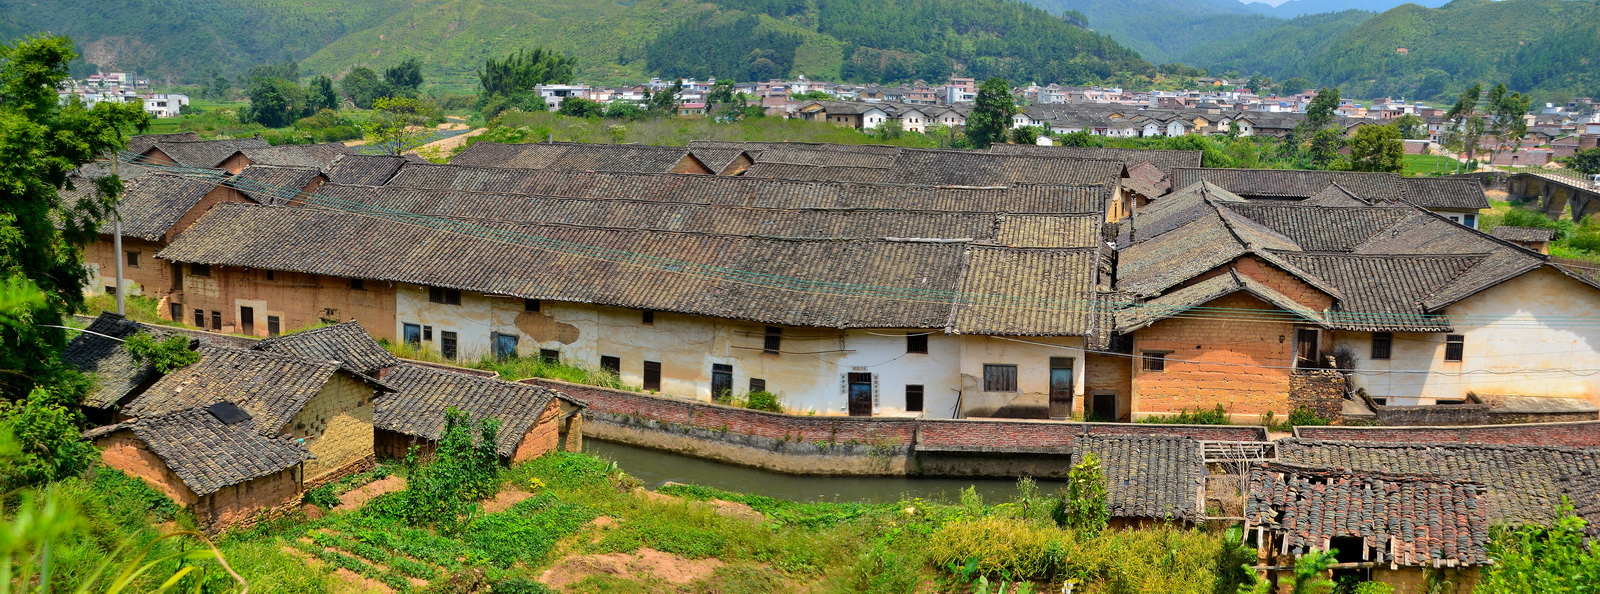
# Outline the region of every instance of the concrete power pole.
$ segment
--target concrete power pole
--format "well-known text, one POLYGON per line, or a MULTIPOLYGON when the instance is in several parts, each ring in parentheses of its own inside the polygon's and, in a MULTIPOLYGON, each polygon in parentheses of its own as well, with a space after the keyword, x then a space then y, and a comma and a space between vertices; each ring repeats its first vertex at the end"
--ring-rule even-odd
MULTIPOLYGON (((125 256, 122 247, 122 225, 120 217, 120 201, 121 197, 119 194, 114 205, 114 260, 116 281, 115 285, 116 313, 125 316, 124 263, 125 256)), ((120 156, 113 152, 112 174, 117 176, 117 164, 120 156)))

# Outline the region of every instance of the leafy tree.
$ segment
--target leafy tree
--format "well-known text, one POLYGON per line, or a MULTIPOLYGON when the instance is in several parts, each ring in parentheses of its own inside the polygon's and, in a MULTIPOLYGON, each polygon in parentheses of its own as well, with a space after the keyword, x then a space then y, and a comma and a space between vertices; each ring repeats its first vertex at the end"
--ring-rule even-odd
POLYGON ((731 103, 735 100, 734 81, 729 78, 723 78, 714 83, 710 91, 707 95, 707 101, 711 103, 719 103, 724 104, 731 103))
POLYGON ((311 113, 308 96, 305 89, 292 82, 282 79, 255 78, 246 93, 251 103, 241 114, 241 119, 247 122, 255 122, 267 127, 284 127, 311 113))
POLYGON ((577 61, 567 54, 551 50, 546 50, 541 47, 529 52, 521 50, 502 59, 489 58, 477 73, 481 90, 479 94, 480 106, 487 106, 489 102, 498 97, 506 98, 507 107, 523 107, 531 105, 531 101, 521 95, 532 92, 535 85, 548 84, 563 84, 571 81, 577 61))
POLYGON ((887 141, 899 139, 905 135, 905 128, 900 120, 891 118, 878 125, 871 133, 876 138, 887 141))
POLYGON ((562 100, 557 112, 563 115, 578 117, 601 117, 605 111, 605 105, 580 97, 567 97, 562 100))
POLYGON ((1007 80, 1000 78, 990 78, 980 85, 975 101, 975 107, 966 119, 966 137, 972 148, 983 149, 996 142, 1003 141, 1012 125, 1012 118, 1018 111, 1007 80))
POLYGON ((1406 114, 1392 121, 1388 125, 1398 129, 1403 139, 1423 139, 1428 138, 1428 134, 1426 121, 1414 114, 1406 114))
POLYGON ((356 107, 363 109, 371 109, 376 101, 391 94, 388 84, 380 78, 378 74, 370 68, 364 67, 354 67, 344 78, 341 82, 341 89, 356 107))
POLYGON ((1313 84, 1309 80, 1299 77, 1295 77, 1284 81, 1274 89, 1274 95, 1283 96, 1299 93, 1307 89, 1312 88, 1313 84))
POLYGON ((324 110, 337 110, 339 106, 339 99, 334 87, 332 79, 325 75, 320 75, 313 80, 309 90, 308 105, 307 110, 313 114, 324 110))
POLYGON ((626 101, 614 100, 605 106, 604 118, 617 119, 637 119, 643 116, 644 111, 638 104, 626 101))
POLYGON ((647 93, 646 100, 647 110, 655 115, 675 115, 679 104, 683 88, 683 80, 676 80, 673 85, 651 94, 647 93))
POLYGON ((420 59, 413 57, 403 60, 400 64, 386 69, 384 73, 384 81, 392 92, 413 95, 418 91, 423 82, 420 59))
POLYGON ((1585 520, 1575 515, 1570 502, 1565 500, 1557 511, 1557 520, 1549 527, 1527 526, 1516 528, 1498 528, 1491 535, 1488 552, 1494 563, 1483 570, 1482 579, 1473 591, 1484 594, 1505 594, 1535 592, 1555 594, 1593 592, 1595 584, 1600 584, 1600 547, 1585 542, 1585 520))
POLYGON ((1338 88, 1331 88, 1323 87, 1307 108, 1305 117, 1297 127, 1297 132, 1304 138, 1309 138, 1317 132, 1332 125, 1336 117, 1336 111, 1340 103, 1340 92, 1338 88))
POLYGON ((492 119, 505 112, 513 109, 525 112, 548 111, 549 107, 544 98, 533 92, 529 91, 506 96, 497 95, 482 105, 481 112, 486 119, 492 119))
POLYGON ((1082 532, 1091 539, 1108 526, 1109 517, 1107 487, 1105 476, 1098 456, 1091 452, 1086 454, 1082 460, 1073 466, 1069 472, 1069 481, 1064 506, 1065 525, 1082 532))
POLYGON ((1446 118, 1449 128, 1445 137, 1445 146, 1458 153, 1464 153, 1468 160, 1473 160, 1487 130, 1486 122, 1478 115, 1478 106, 1482 93, 1482 85, 1475 84, 1466 89, 1447 113, 1446 118))
MULTIPOLYGON (((499 459, 495 445, 499 424, 498 419, 484 419, 475 424, 466 413, 452 407, 446 411, 446 423, 431 461, 418 466, 408 478, 407 488, 401 492, 383 496, 371 504, 379 513, 396 517, 418 524, 453 524, 467 511, 470 504, 493 494, 498 486, 499 459)), ((408 458, 408 462, 416 463, 414 451, 408 458)))
POLYGON ((1404 149, 1399 128, 1387 125, 1366 125, 1360 127, 1350 141, 1351 154, 1350 159, 1353 171, 1382 172, 1400 172, 1404 170, 1404 149))
POLYGON ((200 353, 193 349, 190 339, 182 335, 174 335, 157 342, 149 333, 141 331, 125 339, 124 346, 135 362, 149 362, 162 374, 170 373, 198 361, 201 357, 200 353))
POLYGON ((68 65, 75 56, 69 38, 47 36, 30 38, 0 48, 0 164, 0 246, 0 302, 11 306, 0 318, 0 397, 22 398, 39 386, 51 387, 50 396, 72 407, 87 386, 82 377, 58 358, 66 343, 66 334, 58 328, 67 312, 81 310, 87 273, 82 263, 82 248, 98 239, 98 228, 123 186, 114 175, 94 180, 95 189, 72 201, 64 200, 59 191, 72 188, 68 175, 79 166, 125 146, 123 130, 148 126, 149 117, 138 104, 102 102, 89 109, 78 102, 62 103, 55 89, 68 76, 68 65))
POLYGON ((835 100, 834 96, 820 90, 815 90, 802 93, 792 93, 791 98, 798 101, 816 101, 835 100))
POLYGON ((1035 126, 1024 126, 1012 130, 1010 139, 1013 144, 1026 144, 1030 145, 1038 143, 1038 138, 1042 135, 1048 135, 1048 130, 1035 126))
POLYGON ((1055 140, 1058 146, 1081 147, 1099 147, 1103 146, 1103 141, 1085 129, 1079 131, 1057 136, 1055 140))
POLYGON ((1489 92, 1486 99, 1489 107, 1487 133, 1496 140, 1495 148, 1499 151, 1515 150, 1528 129, 1524 116, 1530 109, 1530 98, 1522 94, 1508 91, 1503 82, 1489 92))
POLYGON ((20 449, 12 455, 0 455, 0 488, 8 492, 16 488, 58 480, 81 473, 87 468, 94 451, 93 446, 81 439, 81 431, 75 423, 76 412, 59 403, 62 399, 43 388, 35 388, 26 400, 12 402, 0 401, 0 443, 13 443, 20 449))
POLYGON ((201 94, 205 97, 216 100, 223 100, 227 99, 232 88, 230 81, 219 74, 213 77, 208 85, 205 86, 201 94))
POLYGON ((1261 95, 1268 93, 1273 85, 1273 79, 1269 76, 1261 75, 1257 74, 1250 77, 1245 86, 1254 92, 1261 95))
POLYGON ((247 74, 246 79, 252 81, 259 79, 278 79, 290 81, 298 81, 300 77, 299 64, 295 61, 291 60, 282 63, 261 65, 253 68, 247 74))
POLYGON ((1586 174, 1600 174, 1600 148, 1591 148, 1578 151, 1571 156, 1564 159, 1563 162, 1567 167, 1575 171, 1586 174))
POLYGON ((428 100, 402 97, 377 98, 372 107, 377 112, 366 127, 367 135, 374 145, 382 147, 389 155, 400 155, 426 143, 433 133, 429 125, 439 117, 438 109, 428 100))
POLYGON ((1316 169, 1328 169, 1339 157, 1339 150, 1345 145, 1345 138, 1337 128, 1325 128, 1316 131, 1312 136, 1307 144, 1305 152, 1305 158, 1309 166, 1316 169))

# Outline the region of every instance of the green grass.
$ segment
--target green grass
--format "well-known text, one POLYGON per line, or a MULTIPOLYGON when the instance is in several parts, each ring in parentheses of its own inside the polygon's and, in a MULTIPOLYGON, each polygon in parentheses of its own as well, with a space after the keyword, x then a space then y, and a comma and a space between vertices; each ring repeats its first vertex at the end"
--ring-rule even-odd
POLYGON ((1436 155, 1418 155, 1408 154, 1403 156, 1404 168, 1402 174, 1408 176, 1421 176, 1437 174, 1450 174, 1455 172, 1454 169, 1459 163, 1453 159, 1436 155))

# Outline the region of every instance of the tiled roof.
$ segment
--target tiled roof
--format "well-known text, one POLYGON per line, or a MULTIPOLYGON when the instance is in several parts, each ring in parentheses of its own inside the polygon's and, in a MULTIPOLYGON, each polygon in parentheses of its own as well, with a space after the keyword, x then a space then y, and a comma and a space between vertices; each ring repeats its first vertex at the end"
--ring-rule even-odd
POLYGON ((323 174, 318 169, 305 167, 289 167, 256 164, 248 167, 224 182, 249 198, 261 204, 278 205, 288 203, 294 196, 290 194, 291 190, 297 193, 323 174))
POLYGON ((1486 486, 1486 516, 1492 524, 1546 523, 1551 519, 1564 493, 1562 476, 1600 471, 1600 449, 1556 447, 1466 444, 1398 444, 1367 442, 1345 442, 1286 439, 1279 442, 1280 461, 1297 466, 1365 472, 1388 472, 1408 474, 1422 474, 1481 483, 1486 486))
POLYGON ((154 380, 159 374, 152 364, 136 363, 121 342, 106 336, 122 339, 133 335, 142 330, 151 333, 153 337, 165 338, 166 334, 159 329, 145 326, 114 313, 102 312, 87 328, 68 343, 63 358, 83 373, 93 375, 93 385, 82 401, 83 406, 95 408, 110 408, 146 383, 154 380))
POLYGON ((444 431, 447 410, 453 407, 469 414, 474 422, 486 418, 496 418, 500 423, 496 441, 498 454, 509 457, 513 455, 520 441, 558 393, 547 388, 504 381, 409 364, 402 364, 391 369, 385 381, 397 391, 380 397, 375 401, 374 428, 437 441, 444 431))
POLYGON ((984 313, 983 328, 1009 334, 1088 334, 1087 315, 1083 325, 1041 325, 1074 314, 1061 312, 1039 315, 1024 311, 1037 296, 1064 296, 1092 289, 1099 259, 1076 255, 1073 249, 1061 254, 995 255, 995 248, 969 250, 965 241, 787 240, 743 236, 468 221, 478 235, 491 234, 503 240, 393 223, 364 216, 309 209, 224 204, 213 209, 158 256, 167 260, 403 282, 512 296, 651 309, 771 323, 821 327, 944 328, 958 299, 985 304, 956 318, 984 313), (837 291, 830 287, 867 283, 879 288, 872 291, 837 291), (1006 266, 1023 266, 1030 274, 1004 279, 1006 266), (993 309, 1008 303, 1016 317, 993 309))
MULTIPOLYGON (((1324 324, 1323 315, 1299 303, 1264 284, 1230 270, 1229 272, 1171 292, 1143 303, 1136 307, 1116 312, 1115 327, 1120 332, 1130 332, 1150 325, 1158 321, 1178 315, 1224 296, 1240 292, 1245 292, 1281 309, 1291 312, 1304 321, 1319 324, 1324 324)), ((1267 314, 1273 320, 1281 320, 1285 318, 1267 314)), ((1235 316, 1246 316, 1241 313, 1235 316)))
POLYGON ((312 361, 338 361, 353 372, 371 375, 378 370, 399 364, 399 360, 374 340, 359 323, 351 321, 262 340, 252 347, 257 350, 293 356, 312 361))
MULTIPOLYGON (((152 241, 163 240, 167 232, 209 192, 217 186, 215 182, 164 173, 152 173, 127 181, 121 203, 122 235, 152 241)), ((108 221, 102 228, 103 233, 111 234, 112 227, 108 221)))
POLYGON ((1342 296, 1337 309, 1326 314, 1330 327, 1362 331, 1446 331, 1451 328, 1448 319, 1427 315, 1423 303, 1426 298, 1445 287, 1462 273, 1483 261, 1483 255, 1432 255, 1414 256, 1392 255, 1368 255, 1278 252, 1278 256, 1295 267, 1312 275, 1338 289, 1342 296))
POLYGON ((475 143, 452 159, 453 164, 476 166, 584 171, 609 171, 655 173, 670 172, 681 161, 690 155, 687 148, 639 145, 568 143, 505 144, 484 141, 475 143))
POLYGON ((1418 206, 1431 209, 1460 209, 1464 210, 1485 209, 1491 207, 1481 184, 1478 180, 1470 178, 1402 177, 1400 181, 1403 188, 1405 200, 1418 206))
POLYGON ((1377 234, 1354 249, 1354 253, 1378 256, 1397 254, 1460 255, 1486 255, 1482 261, 1427 297, 1422 305, 1427 311, 1434 311, 1541 266, 1546 261, 1540 255, 1483 233, 1467 228, 1431 213, 1418 212, 1417 216, 1409 217, 1377 234))
POLYGON ((136 154, 142 154, 155 145, 162 142, 179 142, 198 141, 202 140, 195 132, 182 132, 180 133, 135 135, 129 139, 127 151, 136 154))
POLYGON ((1152 165, 1165 174, 1169 174, 1175 169, 1181 167, 1201 167, 1202 151, 1184 150, 1129 149, 1082 147, 1022 145, 1014 144, 997 144, 992 146, 989 151, 1006 154, 1017 154, 1088 159, 1115 160, 1120 161, 1131 167, 1144 163, 1152 165))
POLYGON ((201 360, 164 376, 124 408, 123 412, 134 417, 158 415, 204 406, 223 401, 233 402, 252 416, 258 429, 265 434, 276 435, 326 383, 340 366, 334 361, 310 361, 300 358, 257 351, 228 349, 201 346, 201 360))
POLYGON ((1199 441, 1189 437, 1083 435, 1073 438, 1073 463, 1080 462, 1086 453, 1092 452, 1100 458, 1107 485, 1107 506, 1111 516, 1181 520, 1195 522, 1202 518, 1201 497, 1206 470, 1199 441))
POLYGON ((1546 242, 1554 240, 1555 230, 1535 227, 1499 226, 1492 229, 1490 234, 1494 237, 1508 241, 1524 243, 1546 242))
MULTIPOLYGON (((1138 241, 1121 250, 1118 258, 1117 285, 1119 290, 1143 296, 1154 296, 1171 287, 1227 263, 1249 252, 1248 247, 1235 236, 1217 212, 1201 213, 1197 218, 1152 239, 1138 241)), ((1139 233, 1136 219, 1135 235, 1139 233)))
POLYGON ((1588 471, 1568 474, 1561 478, 1559 484, 1573 505, 1575 513, 1586 521, 1585 532, 1591 539, 1600 539, 1600 471, 1588 471))
POLYGON ((311 168, 323 171, 327 171, 339 156, 356 154, 342 142, 329 143, 302 145, 285 145, 262 148, 247 148, 242 151, 252 164, 311 168))
POLYGON ((207 168, 215 168, 234 154, 246 149, 268 148, 270 144, 259 138, 185 141, 174 142, 168 141, 155 143, 153 147, 158 149, 180 165, 188 167, 207 168))
POLYGON ((735 148, 692 148, 690 153, 714 173, 721 174, 740 156, 746 154, 743 150, 735 148))
POLYGON ((1147 198, 1157 198, 1171 190, 1170 181, 1164 172, 1150 163, 1139 163, 1129 167, 1128 172, 1129 178, 1123 181, 1124 187, 1147 198))
POLYGON ((743 176, 798 180, 825 180, 870 183, 895 183, 925 185, 987 186, 1023 184, 1117 185, 1126 166, 1119 160, 954 150, 918 149, 876 145, 846 145, 771 143, 752 153, 757 161, 743 176))
POLYGON ((358 185, 382 185, 387 183, 400 169, 412 161, 404 157, 384 155, 340 155, 333 160, 328 169, 328 176, 331 183, 358 185))
POLYGON ((875 167, 834 166, 812 165, 758 161, 741 175, 752 177, 802 181, 829 181, 859 183, 884 184, 897 183, 897 177, 891 169, 875 167))
MULTIPOLYGON (((1361 558, 1409 566, 1460 565, 1485 565, 1490 562, 1487 554, 1488 524, 1484 510, 1484 485, 1445 477, 1311 469, 1267 463, 1251 469, 1245 515, 1247 529, 1260 527, 1279 534, 1287 553, 1299 556, 1313 549, 1328 550, 1332 539, 1361 538, 1366 549, 1361 558)), ((1340 550, 1346 555, 1357 551, 1340 550)))
POLYGON ((1301 204, 1268 204, 1252 202, 1227 204, 1225 208, 1243 215, 1293 240, 1302 249, 1309 251, 1332 251, 1349 252, 1379 233, 1404 219, 1418 215, 1414 209, 1387 207, 1337 207, 1331 206, 1311 207, 1301 204))
POLYGON ((1300 204, 1311 206, 1346 207, 1362 207, 1371 205, 1368 201, 1364 200, 1335 183, 1329 185, 1300 204))
POLYGON ((1091 331, 1095 322, 1096 270, 1100 257, 1098 249, 1056 250, 1031 250, 973 246, 966 254, 967 260, 948 327, 965 334, 1016 335, 1084 335, 1091 331))
POLYGON ((1048 213, 1103 212, 1116 187, 1112 185, 1013 185, 981 188, 870 184, 695 175, 574 172, 469 167, 429 164, 408 164, 389 183, 394 186, 498 192, 557 197, 619 199, 772 208, 880 209, 981 212, 1048 213))
POLYGON ((1428 209, 1481 209, 1490 207, 1481 186, 1472 179, 1430 177, 1410 178, 1391 173, 1306 170, 1278 170, 1179 168, 1173 171, 1173 187, 1184 187, 1200 181, 1208 181, 1246 198, 1289 200, 1303 200, 1316 197, 1331 185, 1336 184, 1349 193, 1369 203, 1405 201, 1428 209))
POLYGON ((190 408, 162 414, 145 416, 119 426, 132 430, 196 495, 208 495, 229 486, 277 473, 299 464, 312 457, 308 450, 291 437, 276 434, 273 430, 262 431, 256 418, 227 425, 205 408, 190 408))

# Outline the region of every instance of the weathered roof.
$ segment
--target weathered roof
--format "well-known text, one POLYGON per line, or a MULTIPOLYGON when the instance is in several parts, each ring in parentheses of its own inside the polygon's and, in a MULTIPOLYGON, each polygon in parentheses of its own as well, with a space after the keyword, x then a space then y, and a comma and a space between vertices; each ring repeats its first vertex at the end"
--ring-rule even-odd
POLYGON ((350 321, 266 339, 255 344, 252 349, 293 356, 313 361, 337 361, 354 372, 371 375, 378 370, 399 364, 399 360, 375 341, 359 323, 350 321))
POLYGON ((1368 201, 1364 200, 1335 183, 1327 186, 1300 204, 1311 206, 1349 207, 1362 207, 1371 205, 1368 201))
POLYGON ((896 147, 839 145, 786 145, 766 147, 744 176, 803 180, 826 180, 871 183, 983 186, 1022 184, 1117 185, 1126 166, 1120 161, 956 150, 914 149, 896 147))
POLYGON ((483 141, 475 143, 452 159, 452 164, 476 166, 584 171, 612 171, 661 173, 670 172, 685 158, 693 159, 687 148, 628 144, 547 143, 527 144, 506 144, 483 141))
MULTIPOLYGON (((127 181, 121 203, 122 235, 152 241, 163 240, 167 232, 209 192, 217 186, 216 182, 165 173, 150 173, 127 181)), ((112 228, 109 222, 102 227, 102 231, 110 235, 112 228)))
POLYGON ((1147 198, 1154 198, 1159 197, 1171 190, 1170 181, 1165 173, 1154 165, 1147 163, 1139 163, 1129 167, 1127 179, 1123 181, 1124 187, 1147 198))
POLYGON ((741 155, 745 155, 745 151, 735 148, 691 148, 690 153, 714 173, 723 174, 741 155))
POLYGON ((496 443, 498 454, 511 457, 526 433, 539 419, 553 398, 562 397, 558 392, 544 387, 509 382, 410 364, 402 364, 390 369, 385 382, 397 389, 395 393, 384 395, 375 400, 374 428, 437 441, 444 432, 447 409, 455 408, 467 413, 474 422, 493 417, 500 422, 496 443))
POLYGON ((331 183, 358 185, 382 185, 387 183, 400 169, 412 161, 404 157, 385 155, 358 155, 338 155, 330 164, 327 173, 331 183))
POLYGON ((157 378, 159 374, 153 365, 147 362, 137 363, 119 340, 133 335, 143 330, 158 338, 165 338, 166 334, 159 329, 146 326, 117 314, 103 311, 88 327, 69 342, 62 357, 81 372, 93 375, 94 383, 82 401, 83 406, 94 408, 109 408, 145 384, 157 378))
POLYGON ((772 208, 882 209, 941 211, 1030 213, 1104 212, 1116 186, 1112 185, 1012 185, 984 187, 893 185, 696 175, 577 172, 471 167, 429 164, 408 164, 388 183, 392 186, 498 192, 558 197, 619 199, 772 208))
POLYGON ((1585 471, 1567 474, 1560 479, 1559 483, 1567 497, 1571 500, 1575 513, 1586 521, 1585 532, 1591 539, 1600 538, 1600 471, 1585 471))
POLYGON ((1564 493, 1561 479, 1568 474, 1600 472, 1600 448, 1582 448, 1449 443, 1445 444, 1403 444, 1368 442, 1346 442, 1286 439, 1278 441, 1280 461, 1297 466, 1365 472, 1385 472, 1432 475, 1452 479, 1468 479, 1486 486, 1486 516, 1491 523, 1502 524, 1546 523, 1551 519, 1564 493))
POLYGON ((1019 144, 994 144, 989 150, 996 153, 1108 160, 1121 161, 1131 168, 1142 163, 1147 163, 1155 167, 1165 174, 1169 174, 1175 169, 1181 167, 1201 167, 1203 151, 1188 150, 1128 149, 1083 147, 1023 145, 1019 144))
POLYGON ((156 142, 152 148, 159 148, 161 152, 180 165, 188 167, 207 168, 216 168, 234 154, 246 149, 266 148, 272 146, 259 137, 238 139, 182 141, 168 141, 156 142))
POLYGON ((402 225, 370 216, 311 209, 225 204, 211 210, 158 256, 168 260, 402 282, 512 296, 670 311, 778 324, 825 327, 944 328, 960 303, 955 330, 966 331, 964 320, 995 333, 1079 335, 1090 333, 1088 316, 1070 312, 1032 312, 1039 296, 1088 302, 1097 273, 1098 259, 1063 250, 1021 254, 997 253, 1009 248, 971 249, 962 241, 800 240, 727 235, 474 221, 432 221, 439 227, 459 227, 460 233, 421 225, 402 225), (873 290, 838 290, 840 286, 858 287, 866 282, 873 290), (1062 319, 1083 320, 1081 325, 1058 325, 1062 319), (1010 275, 1011 270, 1028 270, 1028 275, 1010 275))
POLYGON ((127 151, 134 154, 142 154, 156 144, 164 142, 177 142, 198 141, 202 140, 195 132, 181 132, 179 133, 155 134, 145 134, 133 136, 129 139, 127 151))
POLYGON ((189 408, 161 414, 145 416, 115 427, 128 429, 168 466, 190 490, 201 496, 216 492, 225 487, 281 472, 312 458, 308 449, 291 437, 261 430, 256 418, 227 424, 205 408, 189 408))
POLYGON ((1367 203, 1406 201, 1428 209, 1482 209, 1490 207, 1480 184, 1472 179, 1430 177, 1410 178, 1391 173, 1308 170, 1218 169, 1194 168, 1178 168, 1173 171, 1173 187, 1184 187, 1200 181, 1211 182, 1241 196, 1254 199, 1303 200, 1315 197, 1334 184, 1367 203))
POLYGON ((1088 434, 1073 437, 1073 462, 1080 462, 1086 453, 1093 453, 1100 458, 1106 481, 1108 510, 1112 517, 1132 517, 1180 520, 1196 522, 1202 518, 1201 498, 1206 470, 1199 441, 1189 437, 1173 436, 1095 435, 1088 434))
POLYGON ((1389 207, 1345 207, 1329 206, 1311 207, 1299 204, 1230 203, 1225 208, 1243 215, 1293 240, 1302 250, 1350 252, 1382 231, 1409 217, 1419 216, 1413 209, 1389 207))
POLYGON ((328 142, 330 143, 299 145, 284 145, 262 148, 248 148, 241 150, 253 165, 273 165, 293 167, 303 167, 326 171, 339 156, 352 155, 356 152, 341 142, 328 142))
MULTIPOLYGON (((1130 332, 1181 314, 1222 297, 1241 292, 1250 294, 1272 305, 1296 315, 1301 320, 1319 324, 1324 324, 1323 315, 1264 284, 1230 269, 1228 272, 1171 292, 1128 309, 1116 312, 1115 325, 1118 332, 1130 332)), ((1263 313, 1262 318, 1276 321, 1282 321, 1289 318, 1263 313)), ((1234 317, 1249 317, 1246 313, 1236 312, 1234 317)))
MULTIPOLYGON (((1361 558, 1410 566, 1455 565, 1484 565, 1490 562, 1487 554, 1488 528, 1483 485, 1446 477, 1312 469, 1276 464, 1265 464, 1251 469, 1245 513, 1247 530, 1257 526, 1280 534, 1288 553, 1299 556, 1313 549, 1328 550, 1331 538, 1361 538, 1366 549, 1361 558)), ((1349 555, 1356 551, 1340 550, 1349 555)))
POLYGON ((1336 309, 1325 314, 1329 326, 1343 329, 1374 332, 1393 331, 1446 331, 1452 328, 1447 318, 1428 315, 1423 303, 1426 298, 1445 287, 1462 273, 1483 261, 1484 255, 1368 255, 1278 252, 1278 256, 1298 269, 1307 272, 1338 289, 1342 296, 1336 309))
POLYGON ((307 167, 294 167, 252 164, 224 182, 249 198, 261 204, 279 205, 288 203, 304 188, 323 175, 319 169, 307 167))
POLYGON ((1508 241, 1523 243, 1548 242, 1553 240, 1555 236, 1555 229, 1513 226, 1496 226, 1489 233, 1494 237, 1508 241))
POLYGON ((327 384, 340 365, 334 361, 311 361, 291 356, 255 351, 201 346, 201 360, 164 376, 125 407, 122 412, 134 417, 159 415, 225 401, 232 402, 250 414, 261 432, 271 435, 278 433, 303 406, 327 384))

